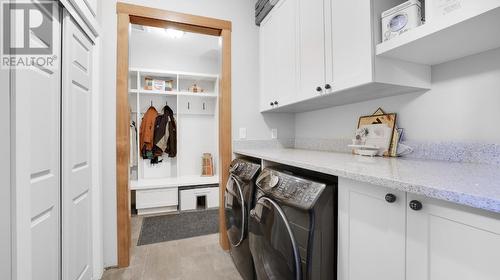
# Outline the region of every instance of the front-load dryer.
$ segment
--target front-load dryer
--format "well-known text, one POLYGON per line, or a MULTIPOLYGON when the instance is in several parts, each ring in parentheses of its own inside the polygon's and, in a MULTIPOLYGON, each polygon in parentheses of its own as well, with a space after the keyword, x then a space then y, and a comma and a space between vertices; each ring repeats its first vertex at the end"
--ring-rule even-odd
POLYGON ((321 175, 309 173, 307 178, 275 169, 267 168, 262 171, 257 180, 256 198, 255 205, 250 214, 249 242, 258 280, 292 280, 327 280, 336 279, 336 260, 337 198, 337 178, 332 176, 308 177, 312 175, 321 175))
POLYGON ((230 253, 237 269, 244 280, 254 280, 254 267, 248 243, 248 222, 249 212, 253 206, 254 193, 255 187, 255 180, 259 173, 260 169, 260 165, 243 159, 234 159, 230 166, 230 173, 225 192, 225 206, 226 228, 230 246, 230 253))

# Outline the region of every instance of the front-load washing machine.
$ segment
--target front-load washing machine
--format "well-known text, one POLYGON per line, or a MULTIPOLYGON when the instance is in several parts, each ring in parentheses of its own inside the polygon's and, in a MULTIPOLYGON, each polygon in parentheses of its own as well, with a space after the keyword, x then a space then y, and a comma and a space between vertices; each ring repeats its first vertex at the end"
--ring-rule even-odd
POLYGON ((259 176, 256 182, 257 187, 255 205, 250 214, 249 242, 255 268, 257 280, 279 279, 312 280, 327 280, 336 279, 337 209, 337 177, 323 175, 319 178, 310 179, 310 175, 321 175, 310 173, 308 177, 298 176, 285 171, 275 169, 265 168, 259 176))
POLYGON ((227 233, 230 245, 230 254, 237 269, 244 280, 254 280, 254 267, 248 243, 248 222, 249 212, 253 206, 254 193, 255 187, 255 180, 259 173, 260 169, 260 165, 243 159, 234 159, 230 166, 230 173, 225 192, 225 212, 227 233))

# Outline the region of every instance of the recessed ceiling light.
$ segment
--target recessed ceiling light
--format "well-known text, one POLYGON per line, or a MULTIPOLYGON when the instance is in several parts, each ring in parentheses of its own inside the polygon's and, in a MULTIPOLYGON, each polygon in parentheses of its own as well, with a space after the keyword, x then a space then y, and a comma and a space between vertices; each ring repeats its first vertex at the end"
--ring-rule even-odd
POLYGON ((166 32, 171 38, 179 38, 183 37, 183 36, 185 32, 183 31, 170 28, 168 28, 167 27, 166 32))

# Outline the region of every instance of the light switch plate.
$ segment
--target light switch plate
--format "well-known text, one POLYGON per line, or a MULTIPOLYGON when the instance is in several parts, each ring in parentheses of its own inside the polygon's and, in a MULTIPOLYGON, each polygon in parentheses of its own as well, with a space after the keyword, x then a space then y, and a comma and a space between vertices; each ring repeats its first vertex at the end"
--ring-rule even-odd
POLYGON ((239 139, 246 139, 247 135, 247 133, 246 128, 239 128, 239 139))
POLYGON ((273 139, 277 139, 278 133, 278 131, 275 127, 274 129, 271 129, 271 138, 273 139))

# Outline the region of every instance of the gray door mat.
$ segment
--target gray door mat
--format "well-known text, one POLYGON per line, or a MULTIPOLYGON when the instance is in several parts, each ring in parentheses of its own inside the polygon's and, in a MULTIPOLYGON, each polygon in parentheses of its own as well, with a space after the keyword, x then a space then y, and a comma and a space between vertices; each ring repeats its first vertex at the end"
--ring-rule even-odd
POLYGON ((162 242, 187 238, 216 233, 219 231, 219 214, 218 209, 212 209, 208 210, 204 210, 187 212, 182 212, 177 214, 173 214, 158 216, 147 217, 143 218, 140 235, 138 241, 138 246, 162 242))

